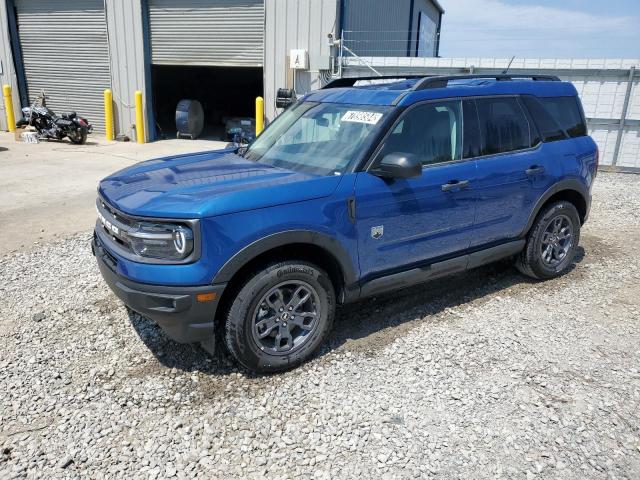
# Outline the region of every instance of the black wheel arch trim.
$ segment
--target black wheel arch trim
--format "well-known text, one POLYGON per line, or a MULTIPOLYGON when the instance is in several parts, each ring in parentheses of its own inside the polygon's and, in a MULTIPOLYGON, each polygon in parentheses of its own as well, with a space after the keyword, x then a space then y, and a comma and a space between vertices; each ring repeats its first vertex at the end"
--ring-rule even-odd
POLYGON ((322 248, 336 260, 343 273, 345 286, 354 285, 358 280, 357 273, 350 256, 338 240, 328 235, 316 231, 304 230, 290 230, 269 235, 253 242, 239 251, 225 263, 215 276, 212 283, 217 284, 229 282, 237 272, 249 262, 260 255, 276 248, 294 244, 305 244, 322 248))
POLYGON ((532 227, 535 220, 545 203, 554 195, 563 191, 573 191, 581 195, 589 212, 590 202, 590 196, 587 187, 579 181, 575 179, 567 179, 559 182, 550 187, 537 201, 534 208, 531 213, 527 224, 520 237, 525 237, 532 227))

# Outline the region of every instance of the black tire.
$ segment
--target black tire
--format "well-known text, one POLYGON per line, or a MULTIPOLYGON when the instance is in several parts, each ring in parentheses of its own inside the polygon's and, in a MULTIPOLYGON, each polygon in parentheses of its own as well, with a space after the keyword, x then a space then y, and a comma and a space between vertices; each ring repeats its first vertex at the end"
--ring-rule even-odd
POLYGON ((263 373, 272 373, 295 367, 310 358, 324 342, 332 326, 335 313, 335 292, 329 276, 321 269, 313 264, 301 261, 287 261, 270 265, 252 274, 237 294, 228 311, 224 334, 226 347, 234 358, 243 366, 252 371, 263 373), (310 300, 296 308, 315 310, 316 317, 292 317, 289 313, 290 324, 281 318, 294 303, 293 290, 304 298, 303 292, 308 290, 310 300), (284 312, 276 311, 275 305, 282 305, 284 312), (283 337, 292 341, 283 345, 281 341, 283 337), (268 329, 270 334, 262 338, 258 338, 261 334, 265 334, 268 329), (292 297, 288 300, 286 295, 291 290, 292 297), (267 328, 275 322, 279 322, 275 327, 267 328), (261 333, 260 323, 265 327, 261 333), (304 328, 297 324, 304 323, 304 328), (274 295, 265 299, 268 294, 274 295), (287 337, 287 329, 291 329, 287 337), (298 284, 302 290, 295 287, 298 284))
POLYGON ((69 134, 68 137, 71 143, 78 145, 84 144, 86 142, 88 133, 87 134, 87 130, 85 127, 81 127, 74 133, 76 134, 69 134))
POLYGON ((518 257, 516 265, 520 272, 532 278, 541 280, 554 278, 562 275, 569 269, 573 262, 580 238, 581 221, 577 210, 573 204, 567 201, 559 201, 545 207, 538 215, 532 227, 527 236, 527 242, 525 248, 518 257), (557 236, 548 230, 553 230, 557 224, 566 225, 557 236), (566 242, 562 240, 554 241, 570 232, 571 237, 566 242), (545 252, 549 252, 550 248, 552 259, 546 258, 545 252), (561 252, 566 251, 563 255, 556 255, 556 251, 561 252), (548 239, 547 234, 551 235, 552 241, 548 239))

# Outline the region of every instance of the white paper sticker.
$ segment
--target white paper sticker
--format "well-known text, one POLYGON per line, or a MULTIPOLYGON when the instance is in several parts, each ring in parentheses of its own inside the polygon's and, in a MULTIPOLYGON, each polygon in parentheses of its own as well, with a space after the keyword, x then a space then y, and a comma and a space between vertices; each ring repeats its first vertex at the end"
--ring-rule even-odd
POLYGON ((344 122, 350 122, 363 123, 373 125, 377 124, 381 118, 382 118, 383 114, 378 112, 354 111, 347 111, 343 116, 341 120, 344 122))

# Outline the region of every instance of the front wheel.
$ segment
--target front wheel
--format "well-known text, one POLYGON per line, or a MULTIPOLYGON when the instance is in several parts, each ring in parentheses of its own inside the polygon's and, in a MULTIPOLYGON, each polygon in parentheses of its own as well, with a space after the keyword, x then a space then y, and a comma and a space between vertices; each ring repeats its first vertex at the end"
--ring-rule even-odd
POLYGON ((235 298, 228 312, 225 328, 225 342, 230 352, 240 364, 250 370, 265 373, 271 373, 294 367, 309 359, 323 343, 332 326, 335 312, 335 292, 329 276, 320 268, 310 263, 299 261, 287 261, 268 266, 250 276, 235 298))
POLYGON ((565 201, 560 201, 549 205, 541 211, 528 234, 526 246, 515 264, 522 273, 536 279, 548 279, 557 277, 565 273, 572 263, 579 243, 581 222, 577 209, 572 203, 565 201))

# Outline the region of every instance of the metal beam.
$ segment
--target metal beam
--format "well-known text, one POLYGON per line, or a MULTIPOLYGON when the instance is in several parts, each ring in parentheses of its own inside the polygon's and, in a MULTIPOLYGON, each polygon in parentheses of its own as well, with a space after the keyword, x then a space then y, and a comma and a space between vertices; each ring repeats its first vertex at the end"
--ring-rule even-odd
POLYGON ((28 88, 24 68, 21 43, 19 37, 17 23, 17 15, 14 0, 6 0, 6 9, 8 20, 9 32, 14 64, 18 86, 18 91, 22 108, 23 107, 29 106, 28 88))
MULTIPOLYGON (((420 75, 449 75, 469 73, 470 66, 458 67, 429 66, 417 65, 386 65, 376 57, 361 57, 375 68, 384 70, 388 74, 401 75, 399 74, 420 75)), ((514 75, 523 74, 544 74, 548 72, 553 75, 569 77, 574 76, 620 77, 629 75, 629 69, 579 69, 557 68, 529 68, 513 67, 509 69, 509 74, 514 75)), ((345 57, 343 61, 345 69, 345 76, 358 76, 357 70, 361 65, 360 61, 356 62, 349 57, 345 57)), ((504 71, 504 67, 500 68, 480 67, 474 66, 474 73, 493 74, 499 74, 504 71)), ((416 62, 415 57, 410 61, 416 62)))
MULTIPOLYGON (((620 125, 620 119, 606 118, 587 118, 587 124, 595 126, 607 126, 616 127, 620 125)), ((630 119, 626 119, 624 123, 624 127, 640 127, 640 120, 630 119)))
POLYGON ((412 44, 414 28, 413 30, 414 13, 415 5, 415 0, 410 0, 410 4, 409 25, 408 33, 407 52, 407 58, 412 56, 411 52, 412 48, 411 49, 412 44))
POLYGON ((151 63, 152 59, 149 7, 148 0, 141 0, 142 23, 143 37, 144 59, 145 83, 145 94, 147 133, 148 141, 152 142, 157 139, 157 126, 154 106, 153 85, 153 79, 151 63))
POLYGON ((598 171, 617 173, 640 174, 640 167, 622 167, 607 165, 603 165, 601 164, 598 169, 600 170, 598 171))
POLYGON ((619 155, 621 147, 622 140, 624 132, 626 119, 634 80, 635 72, 635 66, 632 66, 629 71, 629 76, 621 117, 619 121, 618 131, 616 141, 612 163, 613 167, 617 165, 619 155))

